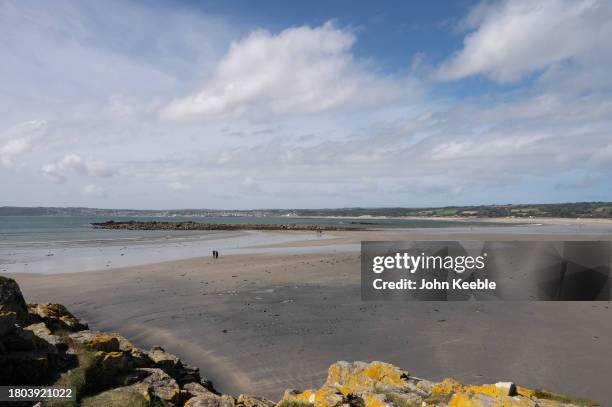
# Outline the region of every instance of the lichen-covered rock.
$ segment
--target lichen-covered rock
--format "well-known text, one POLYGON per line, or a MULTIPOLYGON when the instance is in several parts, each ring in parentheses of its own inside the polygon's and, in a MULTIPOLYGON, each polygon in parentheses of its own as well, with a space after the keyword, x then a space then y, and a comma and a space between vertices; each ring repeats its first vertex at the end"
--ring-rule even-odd
POLYGON ((442 407, 534 407, 538 406, 557 407, 595 406, 596 404, 570 398, 570 397, 526 389, 509 382, 500 382, 496 384, 472 385, 465 385, 453 379, 446 379, 438 383, 434 383, 411 376, 405 371, 390 364, 378 362, 367 363, 361 362, 338 362, 330 366, 326 382, 317 390, 308 390, 301 392, 293 390, 287 390, 276 407, 294 407, 298 406, 331 407, 361 406, 366 407, 425 407, 429 406, 442 407))
POLYGON ((310 404, 316 407, 332 407, 347 404, 353 405, 358 404, 367 407, 382 407, 396 405, 408 406, 421 404, 423 398, 430 395, 431 383, 410 377, 409 373, 393 365, 381 362, 355 362, 351 363, 340 361, 330 366, 327 379, 323 386, 317 390, 307 390, 303 392, 287 391, 279 404, 283 405, 304 404, 310 404))
POLYGON ((88 329, 87 325, 82 323, 61 304, 49 303, 44 304, 29 304, 27 309, 29 313, 29 318, 34 322, 45 322, 48 327, 54 332, 59 330, 70 331, 74 331, 74 332, 88 329))
POLYGON ((192 382, 191 383, 187 383, 181 387, 184 391, 187 399, 194 397, 196 397, 202 395, 207 395, 212 392, 201 384, 196 382, 192 382))
POLYGON ((237 399, 236 405, 240 407, 271 407, 275 405, 275 403, 271 401, 264 398, 241 394, 237 399))
POLYGON ((148 367, 153 367, 153 363, 148 356, 147 353, 136 347, 133 347, 129 352, 131 357, 132 363, 135 368, 148 367))
POLYGON ((173 368, 182 366, 180 359, 176 356, 172 354, 165 351, 162 347, 158 346, 154 346, 148 353, 150 359, 154 362, 156 366, 163 370, 166 368, 173 368))
POLYGON ((14 312, 16 317, 16 323, 23 325, 27 318, 28 314, 27 306, 18 284, 13 279, 2 276, 0 276, 0 312, 14 312))
POLYGON ((121 352, 125 354, 134 368, 147 367, 155 367, 153 363, 146 352, 136 347, 127 339, 118 333, 112 332, 103 332, 87 330, 71 334, 70 337, 78 343, 92 350, 100 350, 106 352, 121 352))
POLYGON ((233 397, 226 395, 217 395, 213 393, 209 393, 211 394, 197 396, 189 399, 184 405, 184 407, 236 407, 236 401, 233 397))
POLYGON ((99 351, 95 353, 97 368, 104 372, 107 375, 111 375, 121 373, 127 371, 130 367, 130 358, 126 353, 122 352, 105 352, 99 351))
POLYGON ((114 336, 102 332, 90 330, 84 330, 82 331, 74 332, 69 335, 71 339, 90 350, 108 352, 120 352, 119 340, 114 336))
POLYGON ((181 385, 188 383, 196 382, 201 383, 201 378, 199 368, 185 364, 175 355, 165 351, 162 347, 156 346, 150 350, 146 354, 153 364, 154 367, 161 369, 176 380, 181 385))
POLYGON ((119 343, 119 349, 122 351, 126 352, 130 352, 135 349, 141 351, 133 345, 133 343, 123 336, 118 333, 114 332, 106 332, 104 333, 112 337, 116 338, 119 343))
POLYGON ((458 393, 452 396, 448 405, 450 407, 493 407, 497 406, 512 407, 535 407, 539 406, 536 402, 528 398, 520 397, 491 396, 487 394, 475 392, 471 392, 467 393, 458 393))
POLYGON ((310 405, 318 407, 329 407, 343 404, 349 400, 343 394, 329 386, 324 386, 317 390, 310 389, 302 392, 295 390, 286 390, 281 400, 277 405, 277 406, 310 405))
POLYGON ((157 368, 140 368, 136 371, 143 373, 144 377, 141 382, 149 385, 151 390, 151 395, 156 399, 164 406, 173 406, 178 404, 181 393, 180 389, 176 381, 162 370, 157 368))
POLYGON ((34 334, 36 343, 38 348, 45 348, 51 353, 57 354, 60 351, 64 351, 68 348, 68 344, 64 340, 63 338, 57 335, 52 334, 50 330, 47 327, 44 322, 36 324, 32 324, 26 327, 25 329, 30 331, 34 334))
POLYGON ((362 362, 355 362, 351 363, 340 361, 331 365, 328 370, 328 376, 325 384, 336 388, 344 394, 352 394, 375 390, 380 391, 406 388, 408 384, 409 373, 393 365, 387 363, 379 362, 366 363, 362 362))
POLYGON ((471 407, 494 407, 498 406, 517 407, 542 407, 546 406, 553 407, 562 407, 597 406, 597 404, 584 400, 577 399, 566 396, 537 391, 518 386, 508 385, 503 383, 478 385, 465 385, 452 379, 445 379, 434 386, 430 397, 425 400, 426 406, 471 407))
POLYGON ((394 407, 393 401, 387 399, 387 397, 383 394, 366 392, 361 395, 360 398, 363 402, 365 406, 370 407, 394 407))
POLYGON ((160 346, 154 346, 147 354, 149 358, 153 363, 155 367, 161 369, 168 374, 174 377, 183 366, 181 360, 177 356, 167 352, 160 346))
MULTIPOLYGON (((183 363, 181 368, 175 370, 173 376, 177 381, 181 385, 193 382, 202 383, 202 377, 201 379, 199 368, 183 363)), ((205 379, 204 382, 208 382, 205 379)))

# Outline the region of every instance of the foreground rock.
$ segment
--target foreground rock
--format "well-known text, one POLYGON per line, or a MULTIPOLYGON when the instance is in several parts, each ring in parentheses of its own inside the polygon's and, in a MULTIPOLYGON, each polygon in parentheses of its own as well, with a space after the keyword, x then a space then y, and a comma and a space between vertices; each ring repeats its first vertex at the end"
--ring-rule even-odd
MULTIPOLYGON (((0 385, 53 385, 74 387, 78 401, 60 404, 93 407, 121 406, 138 407, 158 406, 169 407, 414 407, 430 406, 445 407, 478 406, 487 407, 502 406, 509 407, 596 406, 594 403, 544 391, 531 390, 509 382, 472 386, 449 379, 436 383, 418 378, 395 366, 380 362, 338 362, 330 366, 326 382, 318 389, 304 390, 287 390, 278 403, 255 396, 240 395, 236 397, 218 393, 209 381, 201 377, 199 369, 184 363, 176 356, 157 346, 147 351, 138 348, 120 334, 90 330, 64 307, 58 304, 26 304, 14 280, 0 276, 0 385)), ((53 402, 43 402, 36 406, 49 406, 60 405, 53 402)))
POLYGON ((91 224, 94 228, 109 229, 142 230, 290 230, 313 231, 332 231, 361 230, 357 228, 334 226, 326 226, 299 224, 233 224, 211 223, 203 223, 190 221, 176 222, 144 221, 110 221, 91 224))
POLYGON ((452 379, 446 379, 438 383, 432 382, 412 376, 410 373, 390 364, 379 362, 356 362, 350 363, 341 361, 330 366, 326 382, 318 389, 302 391, 287 390, 277 407, 294 407, 300 405, 310 405, 316 407, 349 406, 382 407, 398 406, 403 407, 432 406, 465 407, 489 407, 502 406, 506 407, 585 406, 595 406, 595 403, 541 390, 537 391, 505 382, 481 385, 465 385, 452 379))
POLYGON ((20 289, 16 282, 12 279, 0 276, 0 314, 14 313, 17 323, 23 324, 27 317, 28 313, 26 304, 20 289))

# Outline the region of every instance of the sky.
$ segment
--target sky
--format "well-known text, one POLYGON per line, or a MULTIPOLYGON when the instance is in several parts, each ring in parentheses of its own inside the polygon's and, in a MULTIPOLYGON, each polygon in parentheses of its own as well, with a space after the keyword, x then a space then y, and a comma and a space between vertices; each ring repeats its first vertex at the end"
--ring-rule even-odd
POLYGON ((3 0, 0 7, 0 206, 76 206, 149 209, 182 208, 248 209, 260 208, 405 207, 612 200, 612 2, 592 0, 384 2, 328 1, 289 2, 283 1, 65 1, 3 0))

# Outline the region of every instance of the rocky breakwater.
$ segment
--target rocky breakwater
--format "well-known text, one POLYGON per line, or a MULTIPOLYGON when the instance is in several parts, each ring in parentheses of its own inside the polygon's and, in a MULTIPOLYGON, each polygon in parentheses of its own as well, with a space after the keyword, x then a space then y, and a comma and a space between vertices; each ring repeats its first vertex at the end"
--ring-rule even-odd
MULTIPOLYGON (((45 385, 68 386, 76 389, 77 401, 52 401, 38 402, 36 406, 74 406, 97 407, 119 406, 138 407, 156 406, 173 407, 418 407, 429 406, 448 407, 541 406, 597 406, 595 403, 545 391, 528 389, 508 382, 486 385, 465 385, 449 378, 437 383, 418 378, 395 366, 380 362, 337 362, 329 368, 327 380, 320 388, 305 391, 287 390, 279 403, 249 395, 230 396, 216 391, 210 381, 202 377, 198 368, 190 366, 158 346, 146 351, 138 348, 119 334, 91 330, 60 304, 26 304, 19 288, 14 280, 0 276, 0 385, 45 385)), ((30 405, 34 403, 15 403, 10 405, 30 405)))
POLYGON ((309 231, 335 231, 358 230, 361 229, 350 227, 313 225, 301 224, 238 224, 216 223, 207 223, 188 221, 179 222, 159 221, 111 221, 94 223, 90 224, 95 228, 103 229, 132 230, 226 230, 267 230, 271 231, 280 230, 309 231))

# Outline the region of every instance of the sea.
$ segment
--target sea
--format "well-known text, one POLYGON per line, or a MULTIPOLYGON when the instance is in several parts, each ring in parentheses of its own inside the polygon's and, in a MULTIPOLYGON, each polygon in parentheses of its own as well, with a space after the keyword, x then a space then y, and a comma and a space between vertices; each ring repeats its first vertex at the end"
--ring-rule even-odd
MULTIPOLYGON (((112 220, 108 216, 0 216, 0 273, 60 273, 89 271, 147 264, 189 258, 208 256, 215 249, 222 255, 260 253, 296 253, 358 251, 360 244, 333 244, 318 246, 291 246, 291 242, 334 238, 332 231, 321 234, 306 232, 295 233, 251 231, 244 230, 236 231, 113 230, 92 228, 92 223, 112 220)), ((527 234, 612 234, 612 223, 582 225, 570 222, 553 224, 495 222, 488 220, 410 219, 362 217, 358 218, 333 218, 232 216, 210 217, 129 217, 113 216, 113 220, 124 220, 189 221, 215 223, 256 224, 297 224, 346 227, 360 229, 424 230, 430 233, 440 233, 465 231, 476 232, 480 231, 527 234)))
MULTIPOLYGON (((150 239, 172 237, 179 237, 210 234, 210 231, 141 231, 96 229, 91 226, 92 223, 111 220, 108 216, 0 216, 0 242, 69 242, 111 240, 150 239)), ((113 216, 112 220, 163 221, 189 221, 211 223, 240 224, 293 224, 308 225, 337 226, 360 229, 367 228, 371 229, 386 228, 433 228, 483 226, 504 226, 504 223, 463 220, 445 220, 381 218, 312 218, 308 217, 236 216, 201 217, 182 217, 178 216, 166 217, 130 217, 113 216)))

